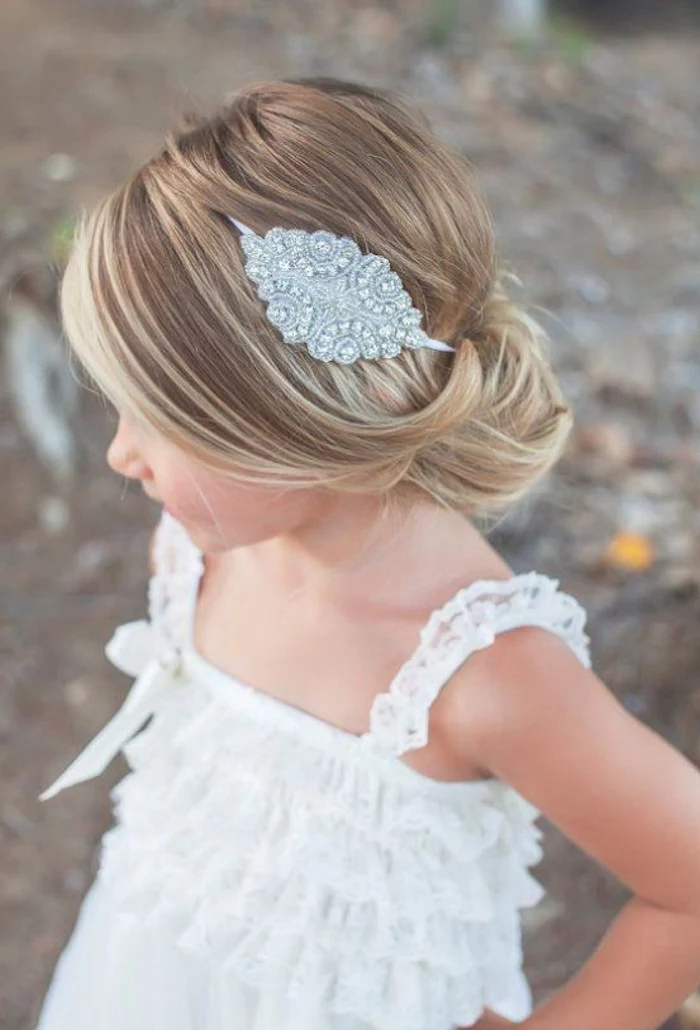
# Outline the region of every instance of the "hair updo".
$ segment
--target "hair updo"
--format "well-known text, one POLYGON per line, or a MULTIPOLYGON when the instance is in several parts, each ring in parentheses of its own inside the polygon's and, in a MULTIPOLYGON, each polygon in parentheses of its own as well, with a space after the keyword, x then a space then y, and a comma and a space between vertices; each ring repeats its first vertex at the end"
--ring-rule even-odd
POLYGON ((425 492, 442 505, 476 516, 502 511, 556 461, 572 421, 546 357, 546 336, 541 326, 507 297, 495 252, 493 224, 469 162, 437 139, 422 116, 397 95, 343 81, 317 78, 256 82, 241 89, 212 117, 190 116, 181 130, 168 133, 162 150, 80 220, 61 288, 62 317, 69 341, 97 386, 120 407, 134 412, 206 462, 240 480, 388 494, 398 487, 425 492), (422 328, 432 337, 456 346, 456 353, 406 349, 397 358, 344 365, 321 361, 282 341, 246 273, 237 231, 225 218, 230 214, 262 235, 273 226, 329 231, 354 238, 363 251, 385 255, 423 316, 422 328))

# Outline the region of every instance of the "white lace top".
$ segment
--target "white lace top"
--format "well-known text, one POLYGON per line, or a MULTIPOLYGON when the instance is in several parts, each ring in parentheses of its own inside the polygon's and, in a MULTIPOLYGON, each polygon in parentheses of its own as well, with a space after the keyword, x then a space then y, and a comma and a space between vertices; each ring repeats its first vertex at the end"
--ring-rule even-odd
POLYGON ((585 665, 590 663, 584 610, 551 579, 533 572, 505 581, 481 581, 461 590, 429 618, 414 654, 372 706, 369 730, 361 736, 347 732, 220 672, 195 652, 191 639, 203 558, 176 520, 164 514, 155 539, 155 573, 149 585, 150 619, 120 626, 106 649, 111 661, 137 679, 120 711, 40 798, 99 774, 121 748, 132 770, 112 790, 117 824, 103 836, 99 874, 109 883, 123 907, 147 923, 170 927, 179 945, 200 959, 218 963, 249 985, 282 991, 300 1014, 306 1005, 328 1013, 328 1027, 342 1013, 380 1030, 438 1030, 474 1024, 486 1006, 513 1020, 525 1019, 532 1007, 523 974, 519 909, 536 904, 546 891, 527 869, 542 858, 537 808, 501 780, 440 782, 414 771, 400 756, 427 741, 429 710, 441 687, 469 654, 492 643, 497 633, 520 626, 541 626, 561 636, 585 665))

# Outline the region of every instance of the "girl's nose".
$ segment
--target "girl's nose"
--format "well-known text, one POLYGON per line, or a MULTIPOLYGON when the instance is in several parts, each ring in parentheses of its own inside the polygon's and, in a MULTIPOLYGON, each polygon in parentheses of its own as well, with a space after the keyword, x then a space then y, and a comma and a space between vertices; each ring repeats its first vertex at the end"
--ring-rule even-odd
POLYGON ((148 467, 141 457, 134 440, 126 428, 122 420, 120 420, 117 430, 108 448, 106 456, 107 463, 113 471, 128 478, 141 479, 148 478, 150 473, 148 467))

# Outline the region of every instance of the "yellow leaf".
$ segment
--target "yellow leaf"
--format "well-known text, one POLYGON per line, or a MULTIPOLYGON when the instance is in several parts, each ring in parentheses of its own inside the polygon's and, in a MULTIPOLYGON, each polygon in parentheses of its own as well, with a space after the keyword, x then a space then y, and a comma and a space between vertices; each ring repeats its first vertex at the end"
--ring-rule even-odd
POLYGON ((614 535, 609 543, 604 556, 607 564, 633 572, 645 572, 652 566, 655 560, 655 550, 651 541, 640 533, 629 531, 620 531, 614 535))

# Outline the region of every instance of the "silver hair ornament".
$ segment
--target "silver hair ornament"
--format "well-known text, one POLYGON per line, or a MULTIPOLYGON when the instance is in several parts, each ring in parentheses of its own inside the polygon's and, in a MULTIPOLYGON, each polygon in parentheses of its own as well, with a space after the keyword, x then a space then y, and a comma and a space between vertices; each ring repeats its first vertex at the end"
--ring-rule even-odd
POLYGON ((424 347, 444 351, 455 351, 454 347, 429 337, 421 328, 422 313, 413 306, 411 298, 386 258, 373 254, 364 254, 353 239, 322 230, 311 233, 304 230, 273 227, 261 237, 242 222, 226 216, 241 232, 240 242, 246 258, 245 269, 248 277, 257 287, 258 296, 267 303, 266 315, 288 344, 305 346, 311 355, 320 360, 350 364, 361 359, 374 360, 395 357, 405 348, 416 349, 424 347))

